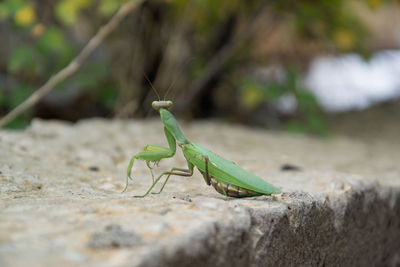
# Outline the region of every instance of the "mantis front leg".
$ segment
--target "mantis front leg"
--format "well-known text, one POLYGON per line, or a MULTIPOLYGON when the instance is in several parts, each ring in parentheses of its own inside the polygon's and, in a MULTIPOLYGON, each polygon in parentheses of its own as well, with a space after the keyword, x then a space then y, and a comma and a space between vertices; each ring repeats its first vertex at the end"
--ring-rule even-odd
POLYGON ((121 192, 125 192, 128 186, 129 179, 132 179, 131 174, 134 162, 137 159, 146 161, 146 164, 150 170, 154 182, 154 177, 152 169, 149 164, 149 162, 157 162, 164 158, 168 158, 174 156, 176 151, 176 140, 168 130, 164 128, 165 135, 168 141, 169 147, 165 147, 154 145, 147 145, 144 149, 144 151, 138 153, 132 157, 129 163, 127 171, 126 184, 125 189, 121 192))

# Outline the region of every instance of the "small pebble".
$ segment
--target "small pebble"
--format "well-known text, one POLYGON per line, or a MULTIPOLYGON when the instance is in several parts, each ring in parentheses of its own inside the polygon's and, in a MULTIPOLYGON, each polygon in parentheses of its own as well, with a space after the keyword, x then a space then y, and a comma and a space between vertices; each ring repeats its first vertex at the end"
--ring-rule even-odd
POLYGON ((301 168, 295 165, 289 164, 283 164, 281 167, 281 171, 300 171, 301 169, 301 168))
POLYGON ((162 209, 159 213, 161 214, 159 215, 164 215, 171 211, 171 209, 169 208, 164 208, 166 209, 162 209))
POLYGON ((99 167, 95 166, 91 166, 90 168, 89 166, 89 170, 94 172, 98 172, 99 171, 99 167))
POLYGON ((115 189, 115 185, 111 183, 106 183, 100 186, 100 188, 104 190, 111 190, 115 189))
POLYGON ((192 202, 192 200, 187 194, 186 196, 179 198, 181 199, 188 202, 192 202))

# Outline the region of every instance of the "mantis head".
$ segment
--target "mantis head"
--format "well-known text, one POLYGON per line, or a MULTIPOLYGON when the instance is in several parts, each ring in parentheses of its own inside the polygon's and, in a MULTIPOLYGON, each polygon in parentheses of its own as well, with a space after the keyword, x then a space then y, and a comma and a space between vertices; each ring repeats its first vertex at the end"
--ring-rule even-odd
POLYGON ((173 104, 173 102, 169 100, 165 101, 166 100, 162 101, 154 101, 152 102, 152 106, 155 110, 159 111, 158 110, 162 108, 167 109, 169 109, 173 104))

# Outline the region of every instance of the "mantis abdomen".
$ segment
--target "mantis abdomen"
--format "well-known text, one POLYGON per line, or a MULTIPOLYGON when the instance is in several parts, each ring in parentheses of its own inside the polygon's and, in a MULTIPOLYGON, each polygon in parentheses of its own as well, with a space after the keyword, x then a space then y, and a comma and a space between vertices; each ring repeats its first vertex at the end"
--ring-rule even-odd
POLYGON ((215 190, 221 194, 225 195, 232 197, 245 197, 258 196, 263 195, 259 193, 254 191, 245 189, 231 184, 216 180, 215 178, 211 178, 210 180, 211 184, 215 189, 215 190))
MULTIPOLYGON (((212 185, 217 192, 223 195, 240 198, 241 197, 245 197, 258 196, 263 195, 259 193, 254 191, 242 188, 243 187, 236 186, 232 184, 221 181, 218 180, 213 177, 209 177, 209 181, 208 185, 212 185)), ((204 172, 199 169, 199 170, 203 175, 205 178, 206 176, 205 172, 204 172)))

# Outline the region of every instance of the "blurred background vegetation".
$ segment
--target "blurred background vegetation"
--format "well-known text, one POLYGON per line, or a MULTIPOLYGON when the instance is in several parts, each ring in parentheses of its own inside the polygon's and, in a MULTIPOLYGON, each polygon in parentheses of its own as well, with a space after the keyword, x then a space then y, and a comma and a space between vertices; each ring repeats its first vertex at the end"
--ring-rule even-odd
MULTIPOLYGON (((254 0, 154 0, 144 2, 132 13, 124 21, 89 59, 77 73, 60 84, 36 105, 7 125, 11 128, 25 127, 35 117, 73 121, 91 117, 124 118, 143 118, 157 114, 151 110, 151 102, 157 98, 148 83, 146 75, 162 97, 169 91, 167 98, 174 101, 173 113, 184 119, 217 118, 227 121, 261 126, 269 128, 325 135, 329 133, 326 114, 303 82, 303 78, 312 60, 323 55, 335 55, 351 52, 359 53, 367 60, 374 51, 399 46, 385 34, 386 27, 376 15, 388 10, 398 9, 398 1, 370 0, 302 0, 276 1, 254 0), (293 108, 284 109, 288 102, 293 108)), ((3 0, 0 5, 0 117, 4 115, 19 104, 57 72, 68 64, 102 25, 106 23, 125 0, 63 0, 53 1, 3 0)))

